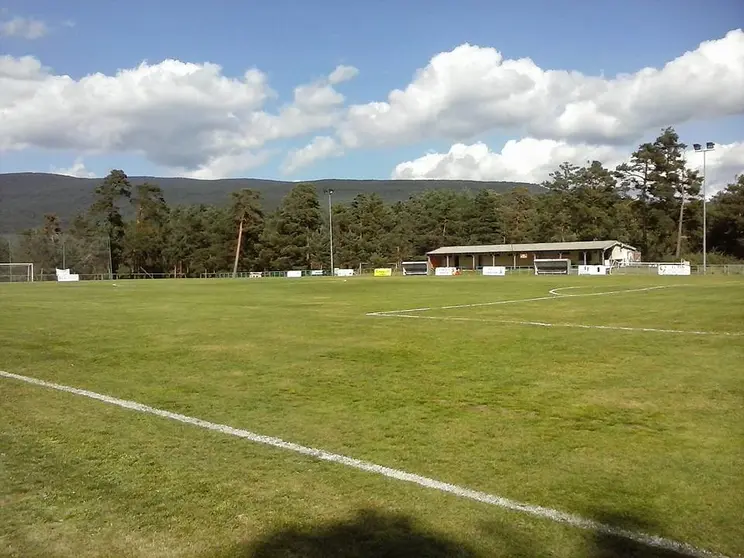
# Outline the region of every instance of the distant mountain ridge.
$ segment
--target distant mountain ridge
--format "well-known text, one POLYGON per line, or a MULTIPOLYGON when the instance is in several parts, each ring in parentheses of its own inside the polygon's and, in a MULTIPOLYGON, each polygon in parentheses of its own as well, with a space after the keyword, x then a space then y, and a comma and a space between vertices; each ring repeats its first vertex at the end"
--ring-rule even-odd
MULTIPOLYGON (((102 178, 76 178, 70 176, 46 173, 0 173, 0 233, 13 233, 41 225, 44 213, 56 213, 65 224, 91 204, 95 187, 101 182, 102 178)), ((297 182, 248 178, 203 180, 175 177, 168 178, 137 176, 129 176, 133 185, 150 182, 160 186, 169 205, 192 204, 201 203, 219 205, 227 203, 231 192, 246 188, 251 188, 261 193, 264 210, 273 210, 297 182)), ((504 181, 489 182, 456 180, 372 180, 324 179, 307 181, 316 185, 320 195, 326 187, 334 190, 333 203, 347 203, 360 193, 377 193, 388 203, 408 200, 411 196, 433 189, 449 189, 457 191, 476 191, 488 189, 504 193, 517 187, 523 187, 535 193, 544 190, 536 184, 504 181)))

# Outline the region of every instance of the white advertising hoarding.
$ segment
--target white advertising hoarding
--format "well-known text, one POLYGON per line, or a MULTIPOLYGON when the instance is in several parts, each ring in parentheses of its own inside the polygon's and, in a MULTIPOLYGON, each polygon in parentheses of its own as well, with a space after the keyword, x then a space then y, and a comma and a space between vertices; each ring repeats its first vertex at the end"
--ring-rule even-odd
POLYGON ((482 275, 487 276, 506 276, 506 267, 502 266, 484 266, 482 269, 482 275))
POLYGON ((72 274, 69 269, 56 269, 56 276, 58 282, 75 282, 79 281, 79 274, 72 274))
POLYGON ((437 267, 435 270, 435 275, 438 276, 452 276, 456 274, 456 269, 458 268, 450 267, 437 267))
POLYGON ((608 275, 608 266, 602 265, 579 265, 578 268, 578 275, 608 275))
POLYGON ((302 271, 300 270, 290 270, 292 271, 287 271, 286 276, 288 278, 298 278, 302 277, 302 271))
POLYGON ((336 270, 335 268, 335 275, 339 277, 349 277, 354 275, 354 270, 352 269, 341 269, 337 268, 336 270))
POLYGON ((660 264, 658 267, 658 275, 678 275, 687 276, 691 275, 691 269, 689 263, 683 264, 660 264))

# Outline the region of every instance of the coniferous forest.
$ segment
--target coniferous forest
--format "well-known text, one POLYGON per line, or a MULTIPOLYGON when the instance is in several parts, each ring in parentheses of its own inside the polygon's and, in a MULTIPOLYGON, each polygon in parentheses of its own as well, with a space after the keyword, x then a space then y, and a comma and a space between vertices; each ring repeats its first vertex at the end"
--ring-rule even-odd
MULTIPOLYGON (((639 247, 645 261, 699 259, 703 240, 702 176, 688 166, 684 158, 685 146, 672 128, 664 130, 654 142, 640 145, 627 162, 615 168, 608 168, 594 160, 581 167, 564 162, 543 184, 544 192, 536 194, 523 187, 502 194, 488 190, 465 192, 438 189, 418 194, 405 201, 388 204, 376 193, 359 193, 350 204, 333 204, 334 259, 337 267, 373 267, 422 258, 427 251, 444 245, 515 243, 607 239, 616 239, 639 247)), ((93 203, 64 227, 56 214, 46 214, 38 227, 23 232, 17 247, 0 241, 0 261, 33 261, 38 272, 53 272, 55 267, 70 267, 77 273, 151 274, 174 273, 185 276, 232 271, 237 260, 237 271, 251 271, 329 268, 328 198, 313 183, 298 183, 273 211, 264 211, 260 194, 252 190, 236 190, 223 205, 167 205, 160 187, 153 182, 133 186, 123 170, 113 170, 96 188, 93 203)), ((707 239, 710 264, 744 260, 744 175, 740 175, 707 203, 707 239)))

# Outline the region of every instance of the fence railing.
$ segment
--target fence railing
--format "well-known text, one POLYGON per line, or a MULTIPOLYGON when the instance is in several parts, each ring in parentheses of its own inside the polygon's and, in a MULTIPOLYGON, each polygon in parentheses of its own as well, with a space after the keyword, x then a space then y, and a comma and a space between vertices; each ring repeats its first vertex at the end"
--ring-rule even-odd
MULTIPOLYGON (((207 279, 229 279, 234 278, 232 272, 203 272, 197 276, 175 273, 135 273, 111 274, 106 273, 86 274, 79 274, 80 281, 135 280, 186 279, 196 278, 207 279)), ((705 270, 702 265, 696 265, 690 266, 691 275, 744 275, 744 264, 709 264, 705 270)), ((637 264, 629 266, 617 267, 612 269, 611 274, 627 276, 649 276, 658 274, 658 264, 637 264)), ((282 278, 287 277, 287 271, 264 271, 260 272, 238 272, 236 277, 240 279, 269 278, 282 278)), ((534 275, 534 267, 506 267, 506 275, 534 275)), ((331 273, 327 270, 295 270, 302 277, 329 277, 331 273)), ((40 273, 34 275, 34 281, 53 282, 57 281, 56 274, 40 273)), ((7 282, 24 282, 28 280, 25 276, 15 275, 11 277, 0 274, 0 283, 7 282)), ((481 274, 481 269, 460 269, 460 276, 475 276, 481 274)), ((374 269, 362 269, 361 273, 355 269, 355 276, 372 276, 374 269)), ((392 276, 403 276, 402 270, 393 269, 392 276)), ((571 274, 577 274, 576 267, 571 269, 571 274)))
MULTIPOLYGON (((704 267, 703 265, 690 265, 690 275, 744 275, 744 264, 715 264, 704 267)), ((613 275, 658 275, 658 266, 664 264, 664 262, 659 263, 639 263, 627 266, 616 267, 611 270, 613 275)))

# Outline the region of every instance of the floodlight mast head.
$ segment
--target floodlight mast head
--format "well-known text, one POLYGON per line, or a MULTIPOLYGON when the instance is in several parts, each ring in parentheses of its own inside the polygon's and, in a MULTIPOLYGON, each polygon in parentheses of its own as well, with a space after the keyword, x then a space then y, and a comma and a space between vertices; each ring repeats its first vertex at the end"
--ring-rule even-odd
POLYGON ((702 152, 711 151, 715 149, 715 142, 706 142, 705 147, 704 147, 700 144, 697 143, 693 144, 693 148, 695 152, 702 152))

